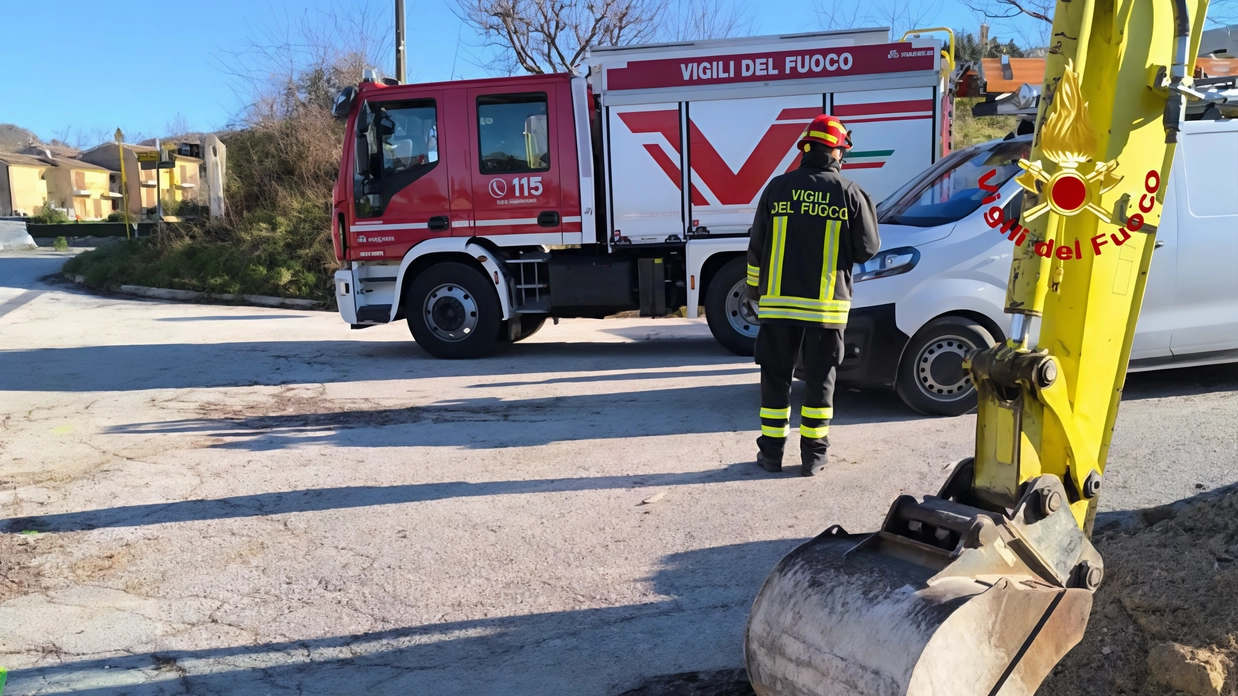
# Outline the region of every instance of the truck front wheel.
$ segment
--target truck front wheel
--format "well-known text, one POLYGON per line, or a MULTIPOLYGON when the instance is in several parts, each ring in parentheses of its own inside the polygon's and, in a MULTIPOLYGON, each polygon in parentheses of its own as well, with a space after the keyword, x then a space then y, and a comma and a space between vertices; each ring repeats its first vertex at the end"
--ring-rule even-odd
POLYGON ((739 256, 726 263, 713 278, 706 295, 705 308, 707 322, 714 337, 725 348, 738 355, 753 356, 758 327, 757 318, 748 309, 745 302, 747 265, 745 257, 739 256))
POLYGON ((501 306, 489 280, 480 272, 465 264, 449 262, 435 265, 420 273, 411 283, 405 299, 405 311, 409 328, 417 344, 433 356, 446 359, 477 358, 488 352, 496 344, 501 323, 501 306))

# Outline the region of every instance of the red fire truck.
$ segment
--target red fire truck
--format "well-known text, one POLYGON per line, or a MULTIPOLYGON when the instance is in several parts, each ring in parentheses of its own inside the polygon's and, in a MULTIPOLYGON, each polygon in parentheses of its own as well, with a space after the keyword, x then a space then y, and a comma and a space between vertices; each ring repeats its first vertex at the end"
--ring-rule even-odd
POLYGON ((878 201, 949 151, 952 98, 949 81, 953 61, 939 39, 915 37, 892 43, 885 29, 595 49, 588 60, 589 76, 539 75, 413 85, 370 79, 340 92, 334 114, 348 121, 340 175, 335 187, 332 234, 336 256, 345 266, 334 275, 339 312, 356 329, 405 319, 416 342, 438 358, 482 356, 498 341, 518 341, 536 332, 549 317, 605 317, 633 309, 652 318, 684 309, 694 318, 703 304, 710 329, 722 345, 739 354, 751 354, 757 326, 743 305, 747 235, 760 193, 772 177, 798 166, 797 140, 813 117, 824 112, 840 116, 852 131, 855 145, 843 169, 878 201))

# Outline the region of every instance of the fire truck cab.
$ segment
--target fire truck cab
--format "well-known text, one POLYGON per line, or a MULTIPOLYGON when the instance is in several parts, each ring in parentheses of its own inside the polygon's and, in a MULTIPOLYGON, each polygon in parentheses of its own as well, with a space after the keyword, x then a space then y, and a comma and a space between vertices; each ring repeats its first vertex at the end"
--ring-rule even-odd
POLYGON ((416 342, 439 358, 482 356, 499 341, 520 341, 553 317, 605 317, 625 310, 656 318, 684 309, 694 318, 703 304, 712 332, 726 348, 751 355, 757 325, 742 306, 747 235, 760 194, 771 178, 798 166, 797 140, 812 117, 827 112, 840 116, 853 132, 854 147, 843 169, 878 201, 949 151, 952 96, 949 87, 951 61, 938 38, 914 38, 892 43, 885 29, 595 49, 589 59, 589 76, 539 75, 414 85, 369 80, 340 92, 334 112, 348 124, 334 199, 332 240, 342 268, 334 275, 339 312, 357 329, 405 319, 416 342))

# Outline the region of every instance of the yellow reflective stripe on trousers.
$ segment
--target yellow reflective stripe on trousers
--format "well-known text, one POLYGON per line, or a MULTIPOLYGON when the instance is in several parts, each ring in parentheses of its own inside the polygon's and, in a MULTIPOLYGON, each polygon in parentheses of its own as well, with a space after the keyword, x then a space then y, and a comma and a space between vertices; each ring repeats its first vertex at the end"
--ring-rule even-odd
POLYGON ((813 439, 819 439, 827 436, 829 431, 829 426, 814 427, 801 426, 799 430, 801 437, 813 439))
POLYGON ((766 295, 779 295, 781 291, 781 276, 783 268, 783 256, 785 252, 787 216, 778 216, 773 218, 772 232, 773 230, 772 248, 769 267, 769 279, 766 295))
POLYGON ((751 265, 747 265, 747 285, 757 286, 759 283, 759 268, 751 265))
POLYGON ((848 315, 847 311, 837 312, 827 312, 778 308, 764 308, 759 310, 758 315, 759 320, 772 319, 786 319, 813 323, 832 324, 846 324, 848 315))
POLYGON ((760 410, 760 418, 777 419, 785 420, 790 418, 790 407, 779 409, 768 408, 762 407, 760 410))
POLYGON ((834 295, 837 271, 838 250, 841 221, 837 220, 830 220, 826 222, 820 299, 825 300, 832 300, 834 295))
POLYGON ((776 438, 785 438, 789 436, 790 426, 786 425, 779 427, 774 427, 762 425, 761 430, 764 436, 776 438))
POLYGON ((840 311, 845 312, 849 310, 851 302, 847 300, 821 300, 808 298, 767 296, 761 298, 759 302, 759 308, 785 308, 818 311, 840 311))
POLYGON ((805 418, 811 418, 828 420, 833 418, 833 407, 817 408, 802 406, 801 411, 801 416, 805 418))

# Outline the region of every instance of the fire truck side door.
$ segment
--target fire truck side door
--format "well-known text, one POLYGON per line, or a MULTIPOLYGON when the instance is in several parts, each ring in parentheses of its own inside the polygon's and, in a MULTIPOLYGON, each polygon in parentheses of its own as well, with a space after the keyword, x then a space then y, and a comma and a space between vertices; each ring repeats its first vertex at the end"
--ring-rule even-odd
POLYGON ((524 83, 516 92, 511 87, 479 88, 469 90, 469 104, 471 140, 479 155, 472 171, 475 235, 488 237, 501 245, 557 245, 562 243, 563 220, 561 178, 565 159, 572 156, 573 152, 560 152, 555 134, 560 126, 571 128, 571 122, 559 123, 555 99, 560 98, 556 83, 548 82, 544 85, 524 83))
POLYGON ((354 224, 350 226, 348 243, 358 259, 400 258, 409 247, 425 239, 450 235, 447 161, 439 153, 439 142, 443 134, 442 92, 419 93, 415 98, 366 102, 358 119, 354 149, 354 174, 352 184, 354 224))

